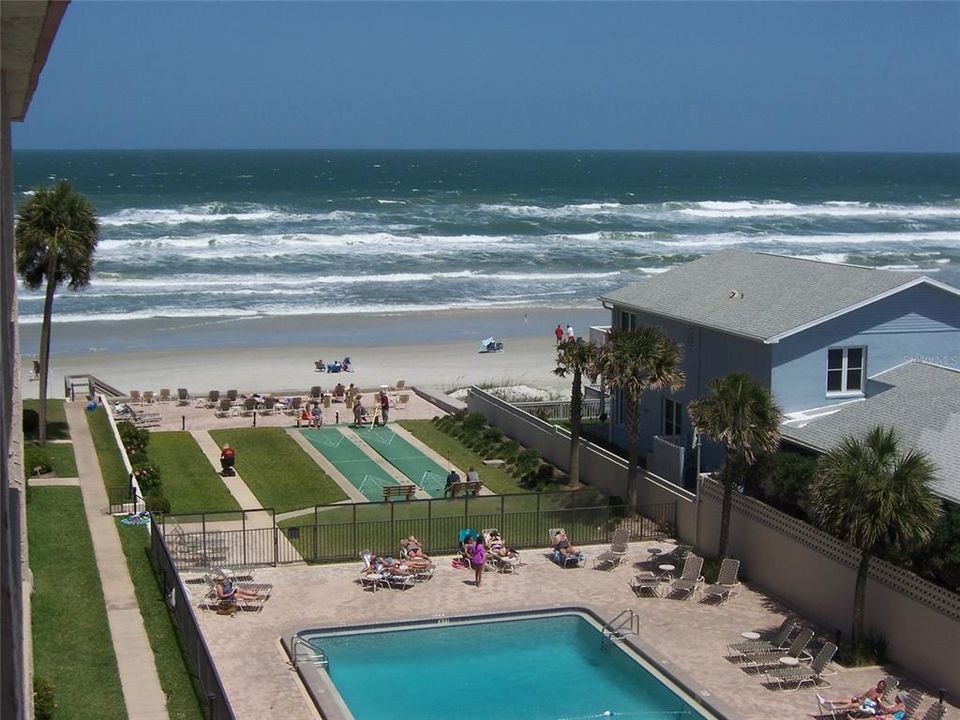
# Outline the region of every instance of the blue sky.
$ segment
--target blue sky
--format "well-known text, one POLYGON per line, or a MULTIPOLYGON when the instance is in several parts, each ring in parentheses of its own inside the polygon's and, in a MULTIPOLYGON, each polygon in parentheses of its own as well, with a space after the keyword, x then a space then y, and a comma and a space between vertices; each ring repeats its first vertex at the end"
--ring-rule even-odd
POLYGON ((719 150, 960 151, 960 3, 952 2, 421 2, 101 2, 74 0, 65 15, 25 123, 14 128, 14 148, 557 148, 719 150))

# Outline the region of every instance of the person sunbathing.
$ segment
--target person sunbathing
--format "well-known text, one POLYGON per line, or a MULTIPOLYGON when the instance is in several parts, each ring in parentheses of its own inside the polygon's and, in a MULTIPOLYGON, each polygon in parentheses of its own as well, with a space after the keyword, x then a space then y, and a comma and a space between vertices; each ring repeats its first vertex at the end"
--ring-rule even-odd
POLYGON ((371 555, 369 563, 369 567, 364 570, 364 574, 372 572, 377 574, 398 575, 403 575, 410 574, 415 570, 408 565, 391 557, 383 558, 379 556, 371 555))
POLYGON ((887 689, 886 680, 880 679, 875 687, 870 688, 858 695, 853 696, 849 700, 841 699, 831 701, 831 708, 836 711, 848 711, 859 714, 869 715, 873 715, 877 713, 879 705, 887 689))
POLYGON ((897 693, 894 704, 887 706, 883 705, 882 701, 878 701, 878 712, 876 717, 886 720, 904 720, 907 709, 905 704, 906 698, 905 693, 897 693))
POLYGON ((499 532, 493 530, 487 537, 487 543, 489 551, 493 554, 503 558, 518 557, 517 551, 511 548, 506 547, 499 532))
POLYGON ((259 599, 259 594, 242 588, 237 585, 229 578, 221 577, 216 580, 215 589, 217 597, 220 601, 234 602, 238 599, 248 600, 259 599))
POLYGON ((424 560, 429 562, 430 558, 423 550, 420 541, 413 535, 400 541, 401 548, 406 552, 407 560, 424 560))
POLYGON ((580 555, 581 551, 570 543, 566 535, 563 531, 558 531, 555 536, 555 544, 554 549, 563 556, 574 555, 580 555))

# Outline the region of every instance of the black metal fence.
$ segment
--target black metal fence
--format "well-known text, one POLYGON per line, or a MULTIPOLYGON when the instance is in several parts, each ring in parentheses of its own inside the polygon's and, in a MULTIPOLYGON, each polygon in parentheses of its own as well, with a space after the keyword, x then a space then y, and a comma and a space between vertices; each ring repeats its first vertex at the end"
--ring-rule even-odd
POLYGON ((166 601, 172 612, 186 653, 192 660, 205 701, 205 716, 210 720, 234 720, 235 716, 214 663, 208 647, 199 628, 192 604, 162 535, 155 526, 151 536, 151 555, 158 568, 166 601))
POLYGON ((109 510, 109 514, 134 513, 139 512, 145 508, 142 497, 140 498, 132 482, 125 486, 116 486, 107 488, 109 510))
POLYGON ((456 552, 458 532, 463 528, 483 529, 497 528, 511 548, 547 547, 550 543, 549 529, 562 527, 577 545, 609 543, 616 528, 625 527, 633 540, 659 539, 671 535, 676 523, 676 502, 639 506, 637 515, 628 514, 623 504, 611 504, 606 496, 593 489, 547 493, 528 493, 467 498, 325 505, 315 507, 308 514, 290 517, 276 524, 273 510, 233 511, 164 516, 155 522, 165 537, 169 554, 180 570, 284 564, 303 561, 319 563, 353 560, 366 548, 382 554, 397 553, 399 540, 414 534, 429 553, 440 554, 456 552))

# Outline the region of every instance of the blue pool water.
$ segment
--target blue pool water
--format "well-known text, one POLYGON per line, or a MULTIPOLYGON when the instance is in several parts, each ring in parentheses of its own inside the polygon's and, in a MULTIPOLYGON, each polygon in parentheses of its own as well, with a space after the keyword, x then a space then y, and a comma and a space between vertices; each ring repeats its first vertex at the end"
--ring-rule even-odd
POLYGON ((580 615, 564 615, 477 623, 421 626, 415 628, 335 636, 304 633, 304 638, 327 653, 331 679, 357 720, 376 718, 434 719, 445 718, 545 720, 598 718, 609 710, 612 716, 657 719, 702 717, 691 706, 617 646, 602 647, 600 631, 580 615))

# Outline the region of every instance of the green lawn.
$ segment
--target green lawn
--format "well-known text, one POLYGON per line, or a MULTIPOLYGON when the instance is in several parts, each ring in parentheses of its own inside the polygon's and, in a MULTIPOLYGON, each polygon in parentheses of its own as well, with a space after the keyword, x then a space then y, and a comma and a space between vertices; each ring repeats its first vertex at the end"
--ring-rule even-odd
MULTIPOLYGON (((69 432, 65 416, 63 399, 47 399, 46 403, 47 413, 47 439, 69 439, 69 432)), ((25 440, 37 440, 39 400, 35 399, 23 399, 23 424, 25 440)))
POLYGON ((484 466, 481 462, 485 459, 464 445, 456 438, 442 431, 431 420, 402 420, 398 424, 453 464, 465 470, 471 466, 476 467, 480 473, 480 478, 484 485, 492 491, 499 494, 527 492, 512 475, 499 467, 484 466))
POLYGON ((115 439, 104 407, 99 407, 94 411, 85 413, 96 450, 105 487, 127 487, 129 480, 122 460, 121 451, 115 439))
POLYGON ((148 448, 149 459, 160 468, 163 493, 171 503, 171 513, 241 509, 238 504, 189 432, 151 432, 148 448))
POLYGON ((86 522, 80 490, 73 487, 39 487, 31 489, 27 510, 31 569, 33 573, 32 618, 35 674, 51 683, 57 707, 55 717, 59 720, 101 720, 127 717, 122 695, 116 660, 111 642, 103 595, 95 562, 91 538, 86 522))
POLYGON ((42 447, 32 442, 25 442, 25 454, 24 471, 25 477, 29 477, 31 469, 39 459, 43 459, 50 465, 57 477, 77 477, 78 473, 72 443, 63 442, 49 443, 42 447))
POLYGON ((200 720, 204 717, 198 697, 198 688, 189 658, 184 655, 173 619, 164 602, 161 587, 154 572, 149 554, 150 536, 145 527, 132 527, 121 524, 117 519, 117 527, 135 590, 138 603, 153 653, 162 688, 167 697, 167 711, 171 720, 200 720))
POLYGON ((241 428, 235 429, 210 431, 218 445, 228 443, 236 449, 236 467, 245 482, 263 506, 272 508, 278 513, 311 506, 336 502, 348 498, 335 481, 326 474, 282 428, 241 428))

